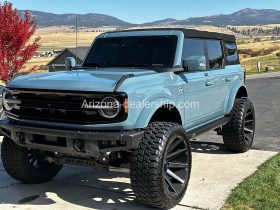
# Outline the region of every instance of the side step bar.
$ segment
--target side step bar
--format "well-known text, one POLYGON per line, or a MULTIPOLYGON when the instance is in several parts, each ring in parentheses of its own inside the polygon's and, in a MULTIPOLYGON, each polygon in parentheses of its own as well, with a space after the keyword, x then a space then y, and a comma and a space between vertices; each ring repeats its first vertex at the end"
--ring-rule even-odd
POLYGON ((211 130, 215 130, 215 129, 220 127, 226 124, 230 121, 230 116, 225 116, 227 117, 224 117, 208 124, 202 126, 188 132, 187 133, 188 138, 193 138, 202 134, 206 132, 211 130))

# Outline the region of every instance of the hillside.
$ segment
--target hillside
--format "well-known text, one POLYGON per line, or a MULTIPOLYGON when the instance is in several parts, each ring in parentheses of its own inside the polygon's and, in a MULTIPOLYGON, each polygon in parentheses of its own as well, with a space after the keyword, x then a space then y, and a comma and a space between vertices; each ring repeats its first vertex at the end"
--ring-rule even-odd
MULTIPOLYGON (((92 28, 106 26, 118 26, 122 27, 143 26, 172 26, 176 25, 180 26, 201 25, 211 25, 215 26, 230 25, 239 26, 244 25, 251 26, 273 24, 280 24, 280 11, 271 9, 266 9, 260 10, 252 9, 244 9, 228 15, 224 14, 202 17, 196 17, 180 20, 169 18, 163 20, 159 20, 152 22, 141 24, 135 24, 126 22, 112 16, 101 14, 92 13, 86 14, 56 14, 37 11, 30 11, 37 21, 39 27, 63 26, 71 26, 75 25, 77 15, 78 19, 78 26, 83 27, 92 28)), ((24 12, 20 11, 22 13, 24 12)))
MULTIPOLYGON (((249 8, 227 15, 223 14, 203 17, 190 18, 183 20, 175 20, 171 22, 169 21, 165 24, 170 25, 212 25, 216 26, 227 25, 233 25, 237 26, 244 25, 253 26, 260 25, 275 24, 279 24, 280 22, 280 11, 276 10, 268 9, 259 10, 253 9, 249 9, 249 8)), ((148 23, 149 25, 153 25, 153 23, 148 23)), ((165 22, 161 22, 162 25, 165 22)))
MULTIPOLYGON (((41 27, 62 26, 71 26, 75 25, 76 21, 76 16, 78 20, 78 26, 81 27, 85 27, 92 28, 106 26, 116 26, 129 27, 134 25, 129 23, 128 23, 117 18, 107 15, 99 14, 95 13, 81 14, 56 14, 37 11, 30 11, 31 14, 36 18, 38 26, 41 27)), ((22 14, 25 12, 21 10, 20 9, 20 13, 22 14)))

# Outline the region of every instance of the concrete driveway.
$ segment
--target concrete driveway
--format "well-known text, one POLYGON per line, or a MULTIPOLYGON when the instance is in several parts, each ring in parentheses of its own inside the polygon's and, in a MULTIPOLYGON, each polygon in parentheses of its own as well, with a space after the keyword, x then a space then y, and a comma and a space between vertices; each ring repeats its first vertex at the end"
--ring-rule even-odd
MULTIPOLYGON (((145 210, 152 209, 135 202, 132 190, 130 185, 129 174, 116 172, 101 172, 94 169, 75 166, 65 166, 56 178, 52 181, 48 183, 39 185, 26 185, 16 181, 9 177, 4 170, 2 164, 0 164, 0 209, 22 209, 29 210, 46 209, 50 210, 59 209, 69 210, 75 209, 122 210, 145 210)), ((217 209, 221 207, 224 201, 234 187, 246 177, 253 173, 259 165, 269 158, 276 154, 275 152, 252 150, 244 154, 236 154, 228 153, 220 144, 193 144, 193 169, 189 188, 187 193, 181 204, 174 208, 175 210, 192 209, 217 209)))
MULTIPOLYGON (((244 154, 236 154, 228 153, 221 144, 222 138, 211 132, 200 137, 192 144, 193 150, 193 169, 189 188, 187 193, 181 204, 173 209, 219 209, 230 192, 234 188, 245 178, 254 172, 260 164, 274 155, 280 148, 280 134, 278 120, 280 116, 280 112, 278 108, 280 104, 279 89, 280 91, 280 81, 276 76, 273 78, 269 78, 249 80, 247 83, 251 97, 256 107, 257 119, 257 127, 256 140, 254 145, 254 149, 244 154)), ((48 183, 40 185, 25 185, 10 178, 6 173, 0 161, 0 209, 7 209, 89 209, 112 210, 141 210, 150 209, 134 201, 134 197, 131 188, 129 178, 129 174, 116 172, 99 172, 91 168, 85 168, 74 166, 65 166, 59 175, 52 181, 48 183)))

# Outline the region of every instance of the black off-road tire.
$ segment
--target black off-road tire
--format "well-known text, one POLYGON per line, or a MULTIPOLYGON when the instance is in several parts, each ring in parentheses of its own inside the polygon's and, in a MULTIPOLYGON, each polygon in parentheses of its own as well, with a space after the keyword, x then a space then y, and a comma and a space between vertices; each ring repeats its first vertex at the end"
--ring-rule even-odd
POLYGON ((51 163, 45 160, 37 159, 37 165, 32 164, 34 160, 30 159, 31 150, 17 145, 10 139, 8 137, 4 137, 2 142, 1 155, 3 165, 7 173, 13 178, 19 181, 29 184, 37 184, 47 182, 57 175, 57 173, 61 170, 62 166, 51 163))
MULTIPOLYGON (((179 125, 175 123, 161 122, 153 122, 146 129, 143 137, 138 149, 133 152, 130 165, 131 180, 132 188, 138 201, 149 206, 165 209, 169 209, 179 204, 186 192, 191 172, 191 148, 189 140, 187 139, 185 130, 179 125), (185 169, 179 169, 184 171, 183 178, 185 182, 184 184, 180 184, 181 190, 176 194, 176 190, 172 192, 170 190, 170 185, 167 184, 166 177, 165 166, 169 156, 167 155, 180 150, 172 150, 173 145, 172 143, 176 144, 176 140, 172 140, 177 136, 180 137, 181 144, 186 146, 183 155, 186 159, 185 169)), ((172 166, 172 170, 174 170, 174 166, 172 166)), ((170 162, 170 168, 171 166, 171 160, 170 162)))
POLYGON ((222 131, 223 139, 225 147, 231 151, 241 153, 247 152, 252 146, 254 138, 255 128, 255 116, 254 107, 251 101, 247 98, 241 98, 235 100, 235 104, 231 113, 231 118, 230 122, 223 126, 222 131))

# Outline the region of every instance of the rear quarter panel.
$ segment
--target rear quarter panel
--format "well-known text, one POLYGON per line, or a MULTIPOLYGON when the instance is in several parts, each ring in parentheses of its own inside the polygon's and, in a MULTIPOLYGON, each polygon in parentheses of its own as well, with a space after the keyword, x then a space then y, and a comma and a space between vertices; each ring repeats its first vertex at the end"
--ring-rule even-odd
POLYGON ((228 94, 224 104, 225 114, 229 114, 231 111, 233 107, 236 96, 238 91, 241 87, 245 87, 247 89, 245 85, 244 76, 244 72, 241 66, 242 65, 231 65, 226 67, 231 73, 232 71, 233 79, 229 89, 229 94, 228 94))

